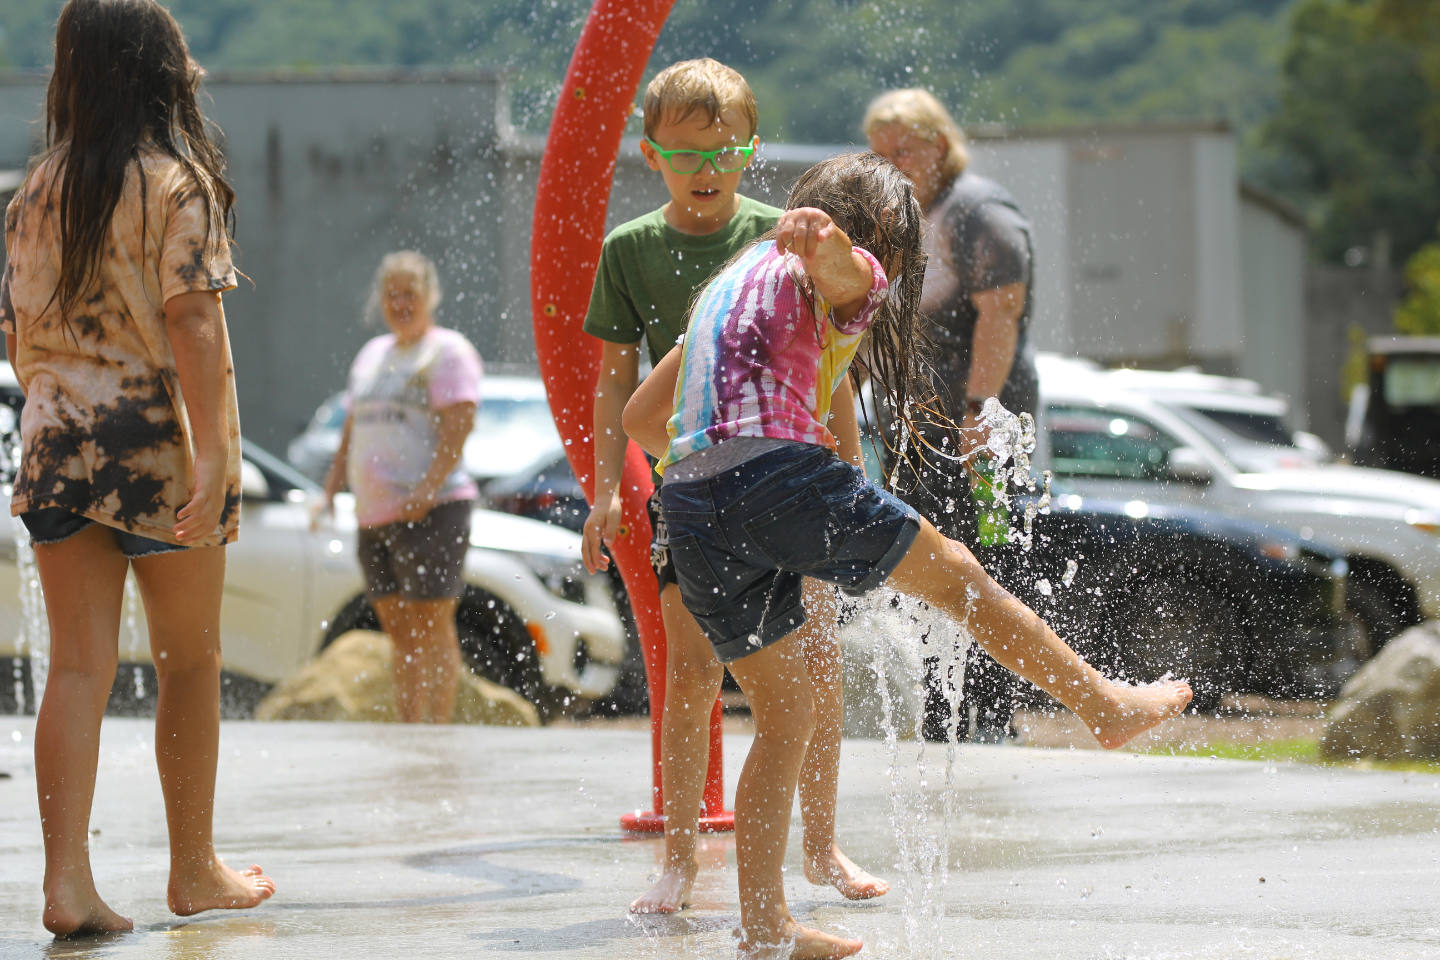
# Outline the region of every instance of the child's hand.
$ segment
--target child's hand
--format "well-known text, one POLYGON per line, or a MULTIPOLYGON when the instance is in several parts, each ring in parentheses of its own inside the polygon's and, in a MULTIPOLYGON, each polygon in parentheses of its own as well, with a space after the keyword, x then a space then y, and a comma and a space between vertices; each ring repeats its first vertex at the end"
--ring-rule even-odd
POLYGON ((824 211, 814 208, 795 208, 784 212, 776 224, 776 242, 778 249, 799 255, 815 288, 831 305, 839 322, 844 322, 858 310, 872 286, 873 278, 869 262, 854 250, 849 237, 824 211))
POLYGON ((777 222, 776 231, 776 243, 780 250, 794 253, 806 261, 807 271, 811 265, 810 261, 818 255, 823 259, 847 260, 852 247, 849 238, 824 211, 816 208, 797 208, 784 211, 777 222))
POLYGON ((187 502, 177 511, 177 522, 173 529, 176 538, 182 543, 188 543, 214 533, 219 524, 220 517, 225 507, 225 457, 197 456, 194 477, 187 502))
POLYGON ((312 533, 320 529, 321 519, 333 513, 333 497, 323 494, 313 498, 309 504, 309 528, 312 533))
POLYGON ((582 560, 588 572, 593 573, 610 568, 610 559, 603 548, 619 534, 621 527, 621 503, 618 495, 613 495, 607 500, 598 500, 585 521, 582 533, 582 560))

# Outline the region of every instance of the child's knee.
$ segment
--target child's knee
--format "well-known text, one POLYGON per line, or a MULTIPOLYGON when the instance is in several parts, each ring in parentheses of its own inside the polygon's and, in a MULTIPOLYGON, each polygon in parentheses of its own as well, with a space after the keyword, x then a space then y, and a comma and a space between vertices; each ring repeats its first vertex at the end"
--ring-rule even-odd
POLYGON ((751 706, 756 722, 757 734, 773 736, 803 748, 812 735, 816 720, 815 703, 807 684, 798 684, 785 692, 784 696, 757 703, 755 698, 751 697, 751 706))
POLYGON ((213 672, 218 676, 221 666, 221 655, 219 650, 207 644, 190 646, 182 643, 160 645, 151 651, 157 677, 162 680, 171 675, 180 674, 190 674, 198 671, 213 672))

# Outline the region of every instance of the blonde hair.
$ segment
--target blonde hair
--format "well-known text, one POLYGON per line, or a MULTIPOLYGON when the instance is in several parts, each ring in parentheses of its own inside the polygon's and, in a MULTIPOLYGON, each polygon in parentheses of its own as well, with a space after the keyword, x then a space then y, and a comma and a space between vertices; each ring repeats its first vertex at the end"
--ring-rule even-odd
POLYGON ((949 112, 934 95, 924 89, 907 88, 888 91, 874 98, 867 107, 862 123, 863 132, 868 139, 875 129, 883 125, 899 125, 920 138, 933 142, 943 136, 949 148, 942 165, 942 173, 949 179, 959 176, 968 167, 969 155, 965 136, 949 112))
POLYGON ((441 301, 442 293, 438 278, 438 271, 433 261, 423 254, 413 250, 400 250, 384 255, 374 274, 371 292, 366 311, 367 318, 377 324, 383 316, 380 304, 387 281, 393 276, 402 275, 414 278, 421 288, 428 311, 433 314, 441 301))
POLYGON ((731 108, 739 110, 748 126, 747 141, 755 135, 758 123, 758 109, 755 96, 745 79, 735 70, 711 58, 699 58, 675 63, 665 68, 652 79, 646 88, 643 101, 643 128, 645 137, 652 137, 659 125, 667 120, 680 121, 697 112, 703 112, 709 124, 716 122, 724 110, 731 108))

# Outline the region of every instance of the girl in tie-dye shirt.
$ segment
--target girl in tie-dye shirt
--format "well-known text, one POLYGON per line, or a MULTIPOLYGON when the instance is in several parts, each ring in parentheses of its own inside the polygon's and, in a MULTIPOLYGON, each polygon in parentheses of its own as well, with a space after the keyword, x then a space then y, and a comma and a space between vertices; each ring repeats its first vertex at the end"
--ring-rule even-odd
POLYGON ((817 165, 798 180, 772 239, 762 239, 718 275, 696 302, 684 345, 667 355, 631 398, 623 421, 629 434, 660 460, 662 506, 681 596, 749 700, 757 732, 734 803, 739 850, 742 953, 757 954, 785 943, 794 955, 848 957, 861 943, 797 925, 786 907, 782 868, 794 791, 813 720, 811 681, 794 631, 804 620, 800 580, 811 575, 859 595, 885 583, 967 623, 971 634, 998 662, 1035 683, 1077 713, 1105 747, 1116 747, 1184 708, 1192 694, 1183 680, 1135 688, 1111 682, 1084 662, 1032 612, 991 580, 966 547, 943 537, 908 505, 868 481, 860 469, 838 457, 824 421, 828 394, 856 357, 857 341, 868 331, 872 339, 864 362, 894 408, 908 415, 914 368, 916 297, 923 274, 919 209, 910 183, 888 160, 866 154, 841 156, 817 165))
POLYGON ((233 369, 220 293, 235 286, 227 224, 234 196, 196 100, 201 75, 173 18, 153 0, 69 0, 59 15, 46 111, 48 148, 36 161, 6 212, 7 268, 0 289, 0 330, 26 397, 21 419, 22 456, 11 505, 30 533, 47 610, 52 659, 35 727, 35 768, 45 853, 43 924, 59 937, 131 929, 131 921, 111 908, 96 891, 87 841, 102 716, 116 669, 124 584, 132 571, 144 603, 158 683, 155 741, 170 840, 169 907, 178 914, 259 905, 275 888, 257 866, 237 872, 216 857, 212 827, 219 729, 220 615, 226 544, 236 535, 240 494, 240 442, 233 369))

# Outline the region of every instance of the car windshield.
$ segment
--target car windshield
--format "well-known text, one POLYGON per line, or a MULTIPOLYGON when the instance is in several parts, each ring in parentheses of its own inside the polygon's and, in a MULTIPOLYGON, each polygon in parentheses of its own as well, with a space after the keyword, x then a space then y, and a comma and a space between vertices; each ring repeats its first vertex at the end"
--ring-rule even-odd
POLYGON ((477 412, 475 426, 466 442, 463 459, 466 468, 471 475, 482 481, 516 473, 561 449, 561 442, 546 399, 540 395, 533 397, 485 396, 477 412))
POLYGON ((320 493, 320 486, 291 466, 250 441, 242 438, 242 452, 244 457, 249 460, 266 473, 272 484, 276 481, 292 489, 297 489, 310 493, 320 493))
POLYGON ((1109 477, 1152 480, 1164 478, 1170 452, 1178 446, 1177 441, 1144 419, 1127 414, 1098 409, 1052 405, 1048 410, 1045 419, 1054 471, 1057 476, 1109 477))
POLYGON ((1404 357, 1392 357, 1386 366, 1384 378, 1384 395, 1386 403, 1392 408, 1440 406, 1440 358, 1404 357))
POLYGON ((1280 446, 1293 446, 1293 439, 1285 423, 1280 417, 1264 413, 1196 407, 1190 409, 1241 438, 1255 442, 1280 446))

